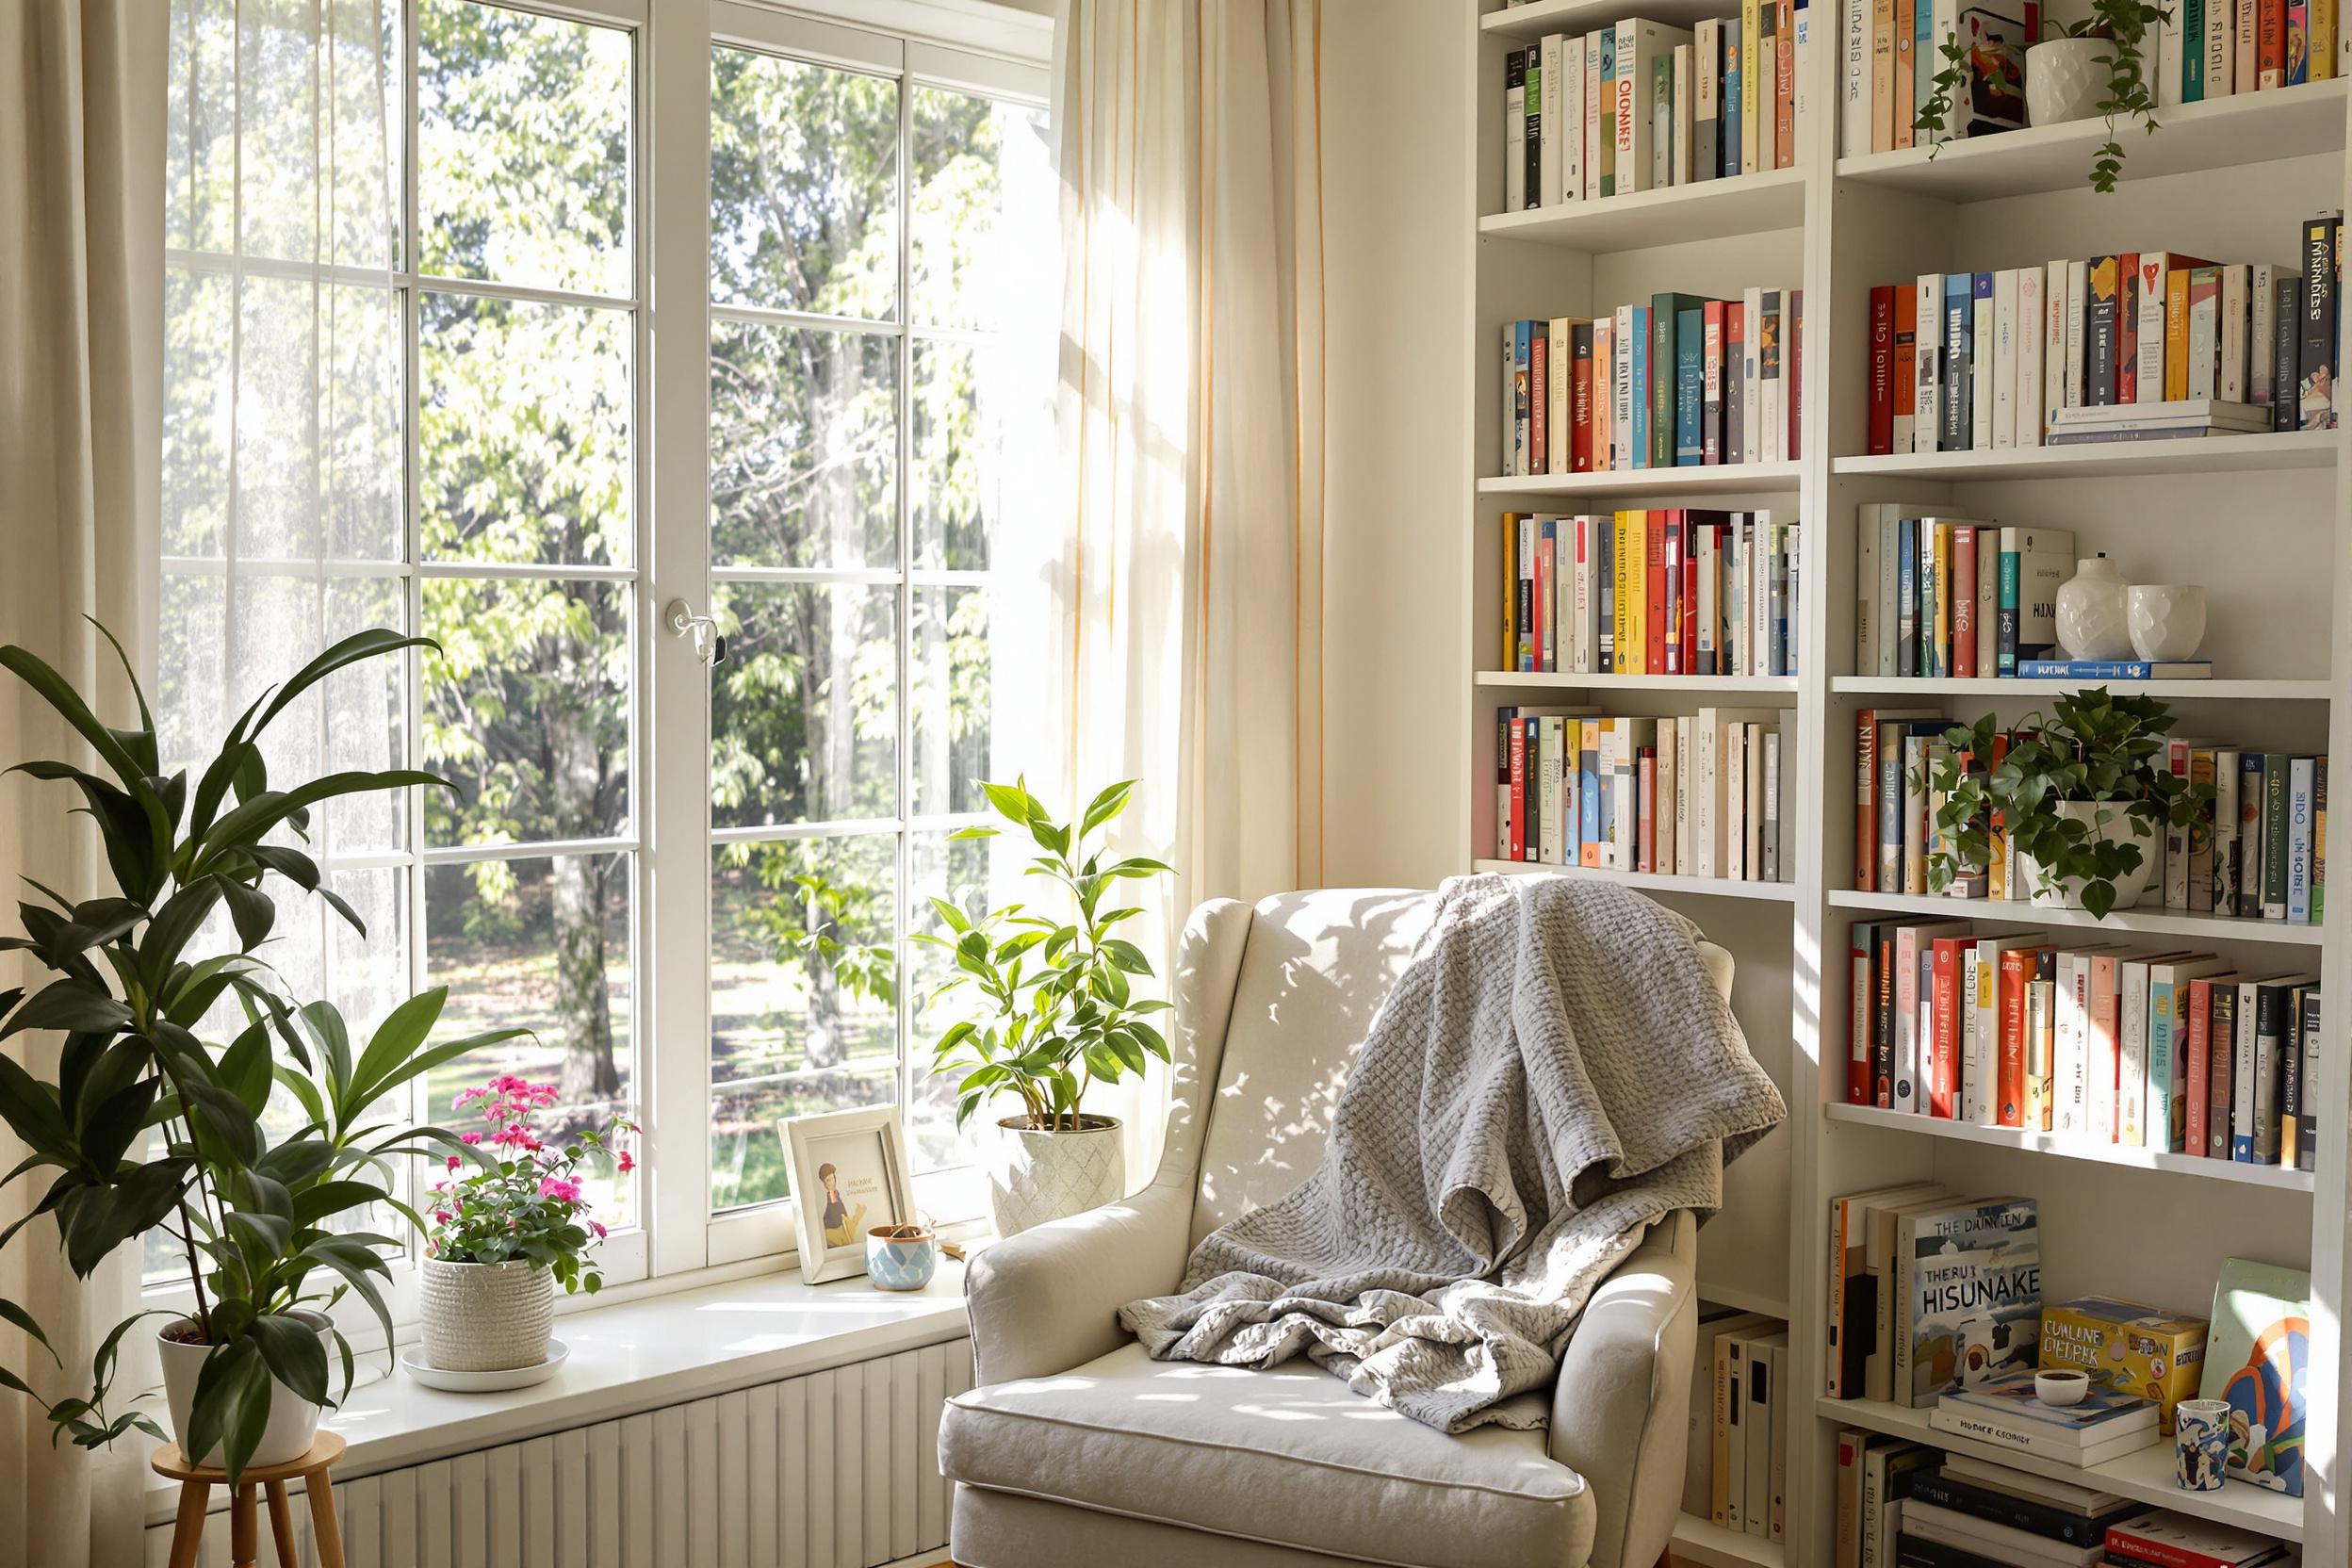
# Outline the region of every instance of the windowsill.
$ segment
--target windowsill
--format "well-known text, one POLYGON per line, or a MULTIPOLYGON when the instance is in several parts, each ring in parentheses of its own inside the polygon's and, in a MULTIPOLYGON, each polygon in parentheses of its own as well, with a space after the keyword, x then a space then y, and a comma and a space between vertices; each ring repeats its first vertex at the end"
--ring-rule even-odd
MULTIPOLYGON (((505 1393, 464 1395, 427 1389, 387 1364, 381 1350, 362 1359, 358 1386, 324 1424, 350 1444, 335 1476, 341 1481, 966 1336, 962 1264, 942 1258, 937 1278, 921 1293, 883 1292, 863 1276, 811 1287, 793 1269, 562 1315, 555 1331, 570 1351, 562 1371, 542 1385, 505 1393)), ((177 1486, 152 1475, 145 1498, 148 1524, 169 1523, 173 1514, 177 1486)))

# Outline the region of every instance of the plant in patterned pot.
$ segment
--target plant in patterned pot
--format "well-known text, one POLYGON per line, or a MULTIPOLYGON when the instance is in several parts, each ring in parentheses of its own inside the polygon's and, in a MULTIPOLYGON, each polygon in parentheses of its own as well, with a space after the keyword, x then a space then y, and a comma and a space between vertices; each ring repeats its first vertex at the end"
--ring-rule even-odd
MULTIPOLYGON (((1054 888, 1054 908, 1014 902, 973 917, 946 898, 931 899, 947 931, 915 938, 948 950, 956 972, 929 995, 930 1006, 979 997, 980 1008, 946 1028, 935 1047, 935 1071, 957 1075, 957 1123, 960 1128, 989 1098, 1017 1097, 1021 1112, 1003 1118, 988 1160, 992 1216, 1002 1236, 1116 1200, 1125 1192, 1121 1130, 1117 1119, 1085 1112, 1082 1100, 1092 1086, 1143 1072, 1148 1057, 1168 1061, 1166 1041, 1149 1019, 1171 1004, 1135 995, 1135 983, 1154 973, 1143 950, 1114 933, 1143 911, 1114 896, 1123 884, 1173 874, 1169 866, 1146 857, 1112 858, 1101 839, 1125 808, 1135 780, 1113 784, 1095 796, 1075 825, 1064 823, 1020 781, 983 784, 993 809, 1038 848, 1024 872, 1054 888)), ((955 836, 969 839, 996 837, 1003 829, 974 825, 955 836)))
POLYGON ((475 1372, 506 1371, 541 1365, 549 1352, 555 1286, 595 1294, 603 1282, 591 1250, 607 1232, 591 1215, 581 1178, 586 1167, 605 1163, 623 1175, 634 1168, 633 1156, 619 1141, 635 1125, 617 1117, 545 1138, 536 1123, 559 1100, 558 1086, 502 1074, 456 1097, 459 1109, 476 1108, 490 1129, 461 1135, 486 1156, 476 1168, 449 1155, 449 1175, 432 1187, 433 1212, 422 1278, 423 1337, 426 1359, 434 1369, 475 1372))

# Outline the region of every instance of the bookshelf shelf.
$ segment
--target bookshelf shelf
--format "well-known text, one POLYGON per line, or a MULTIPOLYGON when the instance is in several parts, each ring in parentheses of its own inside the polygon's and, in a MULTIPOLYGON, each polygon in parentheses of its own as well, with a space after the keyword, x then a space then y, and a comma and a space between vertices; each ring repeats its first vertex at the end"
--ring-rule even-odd
POLYGON ((1833 472, 1841 477, 1891 477, 1967 482, 2039 478, 2110 478, 2334 467, 2341 444, 2337 432, 2292 432, 2275 433, 2137 442, 2125 441, 2035 449, 1838 457, 1833 460, 1833 472))
POLYGON ((2318 948, 2324 943, 2324 925, 2166 912, 2157 909, 2118 910, 2100 920, 2082 910, 2034 906, 2027 903, 1832 890, 1826 899, 1832 908, 1859 912, 1996 921, 2012 924, 2093 928, 2126 936, 2184 937, 2212 941, 2263 943, 2318 948))
POLYGON ((2215 679, 2123 680, 1975 678, 1915 678, 1843 676, 1831 678, 1833 694, 1899 697, 1906 702, 1944 695, 2030 698, 2060 694, 2102 686, 2118 692, 2168 699, 2229 701, 2328 702, 2334 694, 2331 683, 2323 679, 2215 679))
POLYGON ((1686 1512, 1679 1517, 1672 1538, 1673 1554, 1678 1563, 1695 1568, 1782 1568, 1786 1554, 1782 1544, 1729 1530, 1709 1521, 1686 1512))
POLYGON ((1885 1129, 1989 1147, 2017 1149, 2052 1156, 2168 1173, 2203 1180, 2230 1182, 2272 1190, 2311 1193, 2315 1185, 2313 1173, 2288 1168, 2246 1164, 2120 1146, 2105 1146, 2058 1135, 1952 1121, 1903 1112, 1831 1102, 1823 1109, 1831 1122, 1885 1129))
POLYGON ((1794 904, 1797 891, 1795 884, 1740 881, 1726 879, 1622 871, 1611 869, 1544 864, 1481 858, 1473 862, 1473 871, 1516 874, 1560 874, 1618 882, 1645 890, 1785 904, 1794 904))
POLYGON ((1478 687, 1506 690, 1618 691, 1668 691, 1700 694, 1795 694, 1799 687, 1794 677, 1706 677, 1479 671, 1475 680, 1478 687))
MULTIPOLYGON (((2345 82, 2336 80, 2168 107, 2162 111, 2160 134, 2131 138, 2123 178, 2128 182, 2214 170, 2230 170, 2286 157, 2342 151, 2345 143, 2345 82)), ((1962 203, 2084 188, 2091 152, 2108 139, 2104 121, 2093 119, 2050 126, 2039 126, 1924 149, 1842 157, 1836 163, 1838 180, 1962 203)))
POLYGON ((2115 1494, 2156 1506, 2298 1543, 2303 1539, 2303 1500, 2232 1479, 2217 1493, 2187 1493, 2174 1484, 2173 1443, 2164 1440, 2108 1463, 2085 1468, 2023 1454, 1931 1429, 1928 1411, 1870 1400, 1841 1400, 1821 1396, 1816 1400, 1816 1413, 1823 1422, 1908 1438, 2051 1478, 2115 1494))
POLYGON ((1785 1319, 1790 1315, 1790 1307, 1787 1298, 1734 1286, 1720 1285, 1702 1280, 1697 1284, 1699 1297, 1704 1301, 1743 1312, 1753 1312, 1785 1319))
POLYGON ((1800 463, 1785 462, 1596 471, 1578 473, 1479 478, 1478 494, 1495 498, 1608 498, 1726 495, 1796 489, 1803 472, 1800 463))
MULTIPOLYGON (((1533 0, 1529 3, 1487 12, 1480 20, 1480 29, 1487 37, 1525 44, 1555 32, 1584 32, 1618 21, 1625 11, 1618 0, 1533 0)), ((1641 8, 1642 15, 1678 26, 1689 26, 1700 20, 1719 14, 1719 8, 1709 0, 1658 0, 1641 8)))
POLYGON ((1483 238, 1515 240, 1589 253, 1613 253, 1800 228, 1805 220, 1805 182, 1802 171, 1788 169, 1601 199, 1485 216, 1478 219, 1478 233, 1483 238))

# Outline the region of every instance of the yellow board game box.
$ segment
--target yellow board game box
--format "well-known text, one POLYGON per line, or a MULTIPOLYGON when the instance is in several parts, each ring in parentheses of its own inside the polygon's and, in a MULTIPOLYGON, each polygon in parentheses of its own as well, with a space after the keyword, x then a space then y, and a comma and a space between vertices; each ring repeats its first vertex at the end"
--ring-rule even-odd
POLYGON ((2158 1402, 2161 1429, 2169 1431, 2176 1402, 2197 1395, 2208 1321, 2174 1315, 2145 1304, 2108 1298, 2087 1298, 2043 1308, 2039 1360, 2041 1368, 2077 1367, 2114 1387, 2158 1402))

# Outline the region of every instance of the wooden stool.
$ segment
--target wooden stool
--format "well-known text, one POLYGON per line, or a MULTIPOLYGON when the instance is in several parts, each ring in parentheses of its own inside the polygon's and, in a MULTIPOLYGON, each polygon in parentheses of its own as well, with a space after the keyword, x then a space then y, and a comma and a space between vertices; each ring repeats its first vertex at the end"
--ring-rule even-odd
MULTIPOLYGON (((253 1568, 257 1561, 256 1487, 266 1490, 274 1543, 282 1568, 292 1568, 299 1560, 286 1482, 293 1478, 304 1479, 319 1568, 345 1568, 328 1467, 344 1454, 347 1445, 341 1436, 322 1430, 305 1454, 287 1463, 245 1468, 231 1498, 232 1561, 236 1568, 253 1568)), ((156 1473, 182 1485, 169 1560, 170 1568, 197 1568, 210 1491, 213 1484, 228 1484, 225 1470, 190 1465, 178 1446, 168 1444, 156 1449, 150 1462, 156 1473)))

